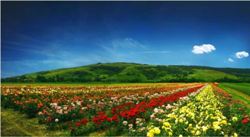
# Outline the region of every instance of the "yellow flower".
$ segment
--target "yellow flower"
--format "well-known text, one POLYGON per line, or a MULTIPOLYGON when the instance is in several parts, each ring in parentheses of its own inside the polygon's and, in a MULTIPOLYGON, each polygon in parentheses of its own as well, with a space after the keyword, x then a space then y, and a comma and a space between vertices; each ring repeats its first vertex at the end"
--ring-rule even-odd
POLYGON ((176 115, 171 113, 171 114, 166 115, 170 118, 177 118, 176 115))
POLYGON ((189 123, 188 128, 191 128, 192 126, 192 124, 190 124, 189 123))
POLYGON ((235 133, 234 132, 233 137, 238 137, 238 135, 239 134, 235 133))
POLYGON ((238 118, 236 117, 232 117, 232 121, 235 122, 239 121, 238 120, 238 118))
POLYGON ((213 129, 216 131, 221 129, 220 125, 219 127, 219 122, 213 122, 213 129))
POLYGON ((226 120, 222 120, 221 123, 225 125, 227 124, 227 121, 226 120))
POLYGON ((198 129, 195 134, 197 136, 201 134, 201 133, 198 129))
POLYGON ((158 127, 154 127, 154 129, 153 129, 155 134, 160 134, 160 129, 158 127))
MULTIPOLYGON (((181 123, 185 125, 185 126, 180 127, 182 128, 188 126, 187 128, 183 129, 183 130, 187 131, 191 135, 200 136, 204 134, 205 136, 208 129, 212 129, 215 131, 224 135, 225 130, 225 129, 221 127, 225 125, 230 125, 230 122, 226 118, 221 111, 220 111, 223 106, 223 105, 218 99, 216 95, 214 94, 213 89, 211 85, 208 85, 195 96, 194 96, 188 101, 186 105, 183 106, 179 105, 173 109, 171 113, 167 114, 165 119, 162 124, 162 129, 157 128, 153 127, 151 129, 147 134, 148 137, 154 137, 154 135, 159 134, 163 132, 168 136, 173 136, 173 132, 177 127, 172 125, 176 123, 181 123), (194 122, 194 124, 190 124, 194 122), (209 122, 212 121, 212 123, 209 122)), ((231 121, 238 121, 237 117, 233 117, 231 121)), ((237 137, 238 135, 236 133, 231 135, 237 137)), ((180 133, 179 137, 184 137, 180 133)))
POLYGON ((179 122, 182 123, 183 123, 183 119, 179 119, 179 122))
POLYGON ((149 130, 147 134, 147 137, 154 137, 154 134, 160 134, 160 129, 158 127, 154 127, 154 128, 149 130))
POLYGON ((172 132, 168 132, 168 135, 171 136, 174 134, 172 132))
POLYGON ((206 126, 202 126, 202 131, 205 132, 207 131, 208 127, 206 126))
POLYGON ((154 137, 154 134, 153 133, 149 131, 147 134, 147 137, 154 137))
POLYGON ((169 122, 164 122, 163 125, 167 128, 171 128, 171 126, 169 122))
POLYGON ((195 134, 195 130, 193 130, 190 132, 194 135, 195 134))

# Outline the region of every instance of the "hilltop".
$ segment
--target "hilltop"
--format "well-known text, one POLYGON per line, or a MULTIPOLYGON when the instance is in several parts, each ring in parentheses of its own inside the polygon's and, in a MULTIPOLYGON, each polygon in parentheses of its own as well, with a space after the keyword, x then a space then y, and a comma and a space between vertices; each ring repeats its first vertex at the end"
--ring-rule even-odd
POLYGON ((7 78, 2 79, 2 82, 216 82, 250 82, 250 69, 230 68, 219 68, 199 66, 194 66, 166 65, 154 65, 131 63, 118 62, 116 63, 100 63, 89 65, 71 68, 58 69, 54 70, 37 72, 38 73, 33 73, 7 78))

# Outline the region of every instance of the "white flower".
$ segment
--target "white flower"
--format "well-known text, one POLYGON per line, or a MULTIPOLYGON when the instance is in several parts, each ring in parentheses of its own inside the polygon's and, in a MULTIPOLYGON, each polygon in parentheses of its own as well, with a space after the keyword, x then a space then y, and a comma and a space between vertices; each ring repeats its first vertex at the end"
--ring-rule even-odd
POLYGON ((123 125, 127 125, 129 123, 127 121, 123 121, 123 125))
POLYGON ((159 110, 157 109, 159 108, 155 108, 154 111, 156 113, 158 113, 159 110))
POLYGON ((155 118, 155 115, 153 114, 151 115, 150 116, 151 119, 155 118))
POLYGON ((57 118, 56 117, 55 122, 59 122, 59 119, 57 118))
POLYGON ((133 124, 130 124, 128 125, 130 129, 131 128, 133 127, 133 124))
POLYGON ((137 120, 139 122, 143 120, 140 118, 136 118, 136 122, 137 120))
POLYGON ((81 105, 81 101, 77 101, 76 104, 80 106, 81 105))
POLYGON ((174 107, 169 104, 164 108, 169 109, 171 108, 174 107))
POLYGON ((84 110, 88 108, 87 107, 83 107, 80 109, 84 110))
POLYGON ((158 118, 154 119, 157 121, 160 121, 160 119, 158 118))
POLYGON ((62 111, 64 110, 60 109, 56 111, 57 113, 62 114, 64 112, 62 111))
POLYGON ((141 128, 142 131, 147 129, 144 127, 141 128))
POLYGON ((159 109, 159 113, 164 113, 164 110, 163 109, 159 109))
POLYGON ((57 105, 57 103, 51 103, 50 104, 52 107, 56 107, 57 105))
POLYGON ((42 115, 43 114, 40 110, 40 112, 38 112, 38 115, 42 115))
POLYGON ((67 106, 64 106, 63 109, 66 110, 67 110, 67 106))

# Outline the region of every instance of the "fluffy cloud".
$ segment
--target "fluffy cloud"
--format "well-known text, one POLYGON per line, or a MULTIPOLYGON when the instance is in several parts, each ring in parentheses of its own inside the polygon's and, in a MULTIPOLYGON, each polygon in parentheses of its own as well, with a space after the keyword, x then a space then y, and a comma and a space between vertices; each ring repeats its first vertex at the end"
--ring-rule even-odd
POLYGON ((234 62, 235 61, 231 58, 228 58, 229 63, 230 62, 234 62))
POLYGON ((244 58, 249 56, 249 53, 245 51, 238 51, 240 52, 236 52, 235 55, 238 59, 244 58))
POLYGON ((204 44, 200 45, 194 45, 193 48, 192 52, 195 54, 200 54, 209 53, 215 50, 216 50, 215 46, 214 46, 211 44, 204 44))

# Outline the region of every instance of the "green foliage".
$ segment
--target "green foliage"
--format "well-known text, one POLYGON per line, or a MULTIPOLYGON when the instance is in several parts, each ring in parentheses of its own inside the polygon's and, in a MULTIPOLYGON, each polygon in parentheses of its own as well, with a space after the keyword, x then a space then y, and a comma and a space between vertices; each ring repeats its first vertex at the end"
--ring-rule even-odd
POLYGON ((221 88, 228 92, 230 94, 231 94, 234 100, 240 100, 246 104, 244 105, 248 106, 245 108, 249 115, 250 111, 250 103, 249 88, 250 84, 248 83, 220 83, 219 86, 221 88))
POLYGON ((120 126, 123 124, 119 124, 115 127, 112 127, 107 130, 105 134, 105 136, 117 136, 121 135, 123 127, 120 126))
POLYGON ((224 83, 220 84, 220 85, 228 87, 234 89, 238 91, 242 91, 241 92, 250 96, 250 83, 224 83))
POLYGON ((217 68, 197 66, 172 66, 156 65, 152 65, 129 63, 107 63, 103 64, 101 63, 78 67, 73 68, 61 69, 54 70, 28 74, 20 76, 13 77, 2 79, 2 82, 50 82, 79 82, 83 83, 90 82, 101 82, 105 83, 116 82, 250 82, 250 69, 244 69, 222 68, 217 68))
POLYGON ((118 81, 123 82, 142 82, 147 80, 145 76, 135 67, 132 66, 130 67, 125 68, 122 72, 117 75, 117 77, 118 81))
POLYGON ((71 132, 71 135, 74 136, 80 136, 85 135, 85 136, 94 131, 96 127, 95 127, 94 123, 90 122, 88 124, 80 127, 73 128, 71 132))

